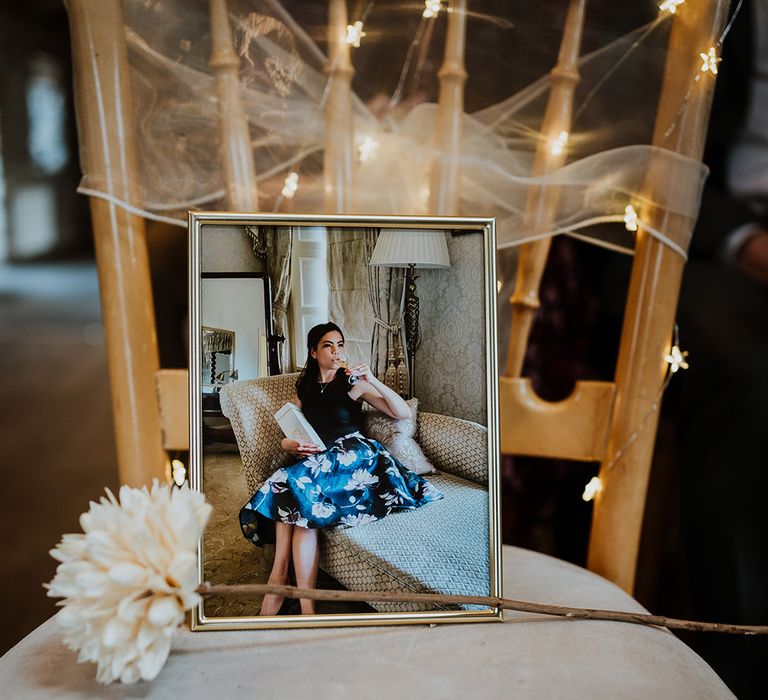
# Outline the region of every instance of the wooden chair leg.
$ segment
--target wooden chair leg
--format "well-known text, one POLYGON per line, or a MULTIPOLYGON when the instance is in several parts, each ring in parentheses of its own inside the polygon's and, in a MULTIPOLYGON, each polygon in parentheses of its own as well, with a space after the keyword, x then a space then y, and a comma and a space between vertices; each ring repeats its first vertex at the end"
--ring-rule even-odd
MULTIPOLYGON (((104 199, 92 198, 91 207, 103 314, 106 336, 120 481, 134 486, 148 483, 155 477, 163 478, 166 459, 162 446, 158 407, 155 389, 155 373, 159 366, 144 219, 104 199)), ((134 206, 140 204, 132 106, 121 5, 117 0, 71 0, 68 4, 77 85, 77 109, 84 170, 103 182, 108 195, 134 206)))

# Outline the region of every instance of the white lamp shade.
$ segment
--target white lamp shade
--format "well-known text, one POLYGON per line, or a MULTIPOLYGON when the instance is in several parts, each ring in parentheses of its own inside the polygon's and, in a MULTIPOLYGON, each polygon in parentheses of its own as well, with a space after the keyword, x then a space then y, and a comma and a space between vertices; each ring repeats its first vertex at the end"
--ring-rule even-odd
POLYGON ((369 264, 375 266, 398 267, 407 267, 412 264, 419 268, 446 268, 450 266, 448 250, 444 231, 440 230, 418 229, 382 229, 379 236, 369 264))

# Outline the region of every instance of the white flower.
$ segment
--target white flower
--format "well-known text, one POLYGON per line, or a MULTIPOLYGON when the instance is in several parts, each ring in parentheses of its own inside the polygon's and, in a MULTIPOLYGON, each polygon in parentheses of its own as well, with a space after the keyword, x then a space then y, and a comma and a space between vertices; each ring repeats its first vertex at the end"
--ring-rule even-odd
POLYGON ((304 465, 311 470, 312 476, 315 477, 321 472, 325 473, 331 470, 331 462, 322 454, 319 455, 311 455, 304 461, 304 465))
POLYGON ((305 528, 309 525, 307 519, 302 516, 298 510, 288 509, 284 509, 278 506, 278 514, 283 522, 300 526, 305 528))
POLYGON ((268 478, 264 486, 261 490, 265 492, 265 493, 271 490, 274 493, 281 493, 287 491, 287 485, 288 473, 283 469, 278 469, 268 478), (266 492, 264 490, 266 486, 266 492))
POLYGON ((84 534, 65 534, 51 555, 60 562, 53 580, 47 586, 49 596, 64 598, 57 604, 64 607, 57 618, 64 629, 64 639, 69 648, 80 651, 78 662, 97 662, 97 679, 101 684, 119 680, 128 683, 155 678, 167 659, 174 630, 184 620, 184 612, 197 605, 197 544, 211 511, 202 494, 185 487, 173 490, 155 480, 151 490, 121 487, 118 501, 109 490, 99 503, 91 502, 89 511, 81 515, 80 522, 84 534))
POLYGON ((338 454, 337 458, 339 463, 345 466, 349 466, 350 464, 354 463, 357 457, 354 451, 343 451, 338 454))
POLYGON ((344 490, 364 490, 370 485, 377 483, 379 480, 378 476, 373 475, 364 469, 359 469, 354 471, 348 482, 344 487, 344 490))
POLYGON ((403 504, 403 494, 396 489, 395 491, 387 492, 381 494, 381 498, 385 504, 387 506, 391 507, 397 504, 403 504))
POLYGON ((307 485, 312 483, 312 480, 308 477, 304 476, 299 478, 295 478, 294 481, 297 487, 302 490, 305 490, 307 485))
POLYGON ((267 480, 274 483, 282 483, 287 482, 288 476, 287 471, 281 468, 275 471, 267 480))
POLYGON ((359 513, 360 514, 344 516, 341 520, 342 523, 350 527, 366 524, 377 520, 377 518, 371 514, 359 513))
POLYGON ((325 518, 331 515, 336 511, 336 507, 331 503, 315 502, 312 507, 312 512, 313 516, 320 518, 325 518))

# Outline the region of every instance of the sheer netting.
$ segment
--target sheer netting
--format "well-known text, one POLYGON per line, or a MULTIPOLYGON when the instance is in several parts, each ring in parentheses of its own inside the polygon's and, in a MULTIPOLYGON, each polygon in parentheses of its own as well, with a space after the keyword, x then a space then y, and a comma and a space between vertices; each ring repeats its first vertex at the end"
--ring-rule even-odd
MULTIPOLYGON (((533 177, 535 149, 544 137, 540 131, 568 3, 517 2, 504 3, 504 16, 484 14, 470 3, 466 56, 468 77, 459 164, 460 215, 497 216, 499 248, 560 233, 584 236, 594 242, 630 252, 635 239, 622 227, 597 225, 625 220, 626 206, 651 205, 677 217, 695 219, 707 170, 699 161, 651 145, 672 14, 655 8, 651 17, 639 16, 633 30, 627 14, 607 11, 587 19, 569 132, 550 147, 565 150, 565 164, 543 175, 533 177), (532 188, 556 194, 556 206, 543 227, 523 215, 532 188)), ((141 203, 127 203, 147 216, 186 225, 186 209, 225 209, 223 158, 215 77, 209 64, 211 51, 209 3, 199 0, 124 0, 124 15, 138 139, 141 203)), ((349 22, 364 18, 365 37, 351 55, 355 70, 352 105, 356 152, 351 214, 430 214, 430 172, 436 157, 437 72, 442 62, 446 11, 427 18, 424 4, 368 3, 359 18, 350 13, 349 22)), ((262 212, 284 211, 289 195, 291 213, 322 212, 324 111, 329 81, 325 56, 324 3, 290 3, 285 6, 266 0, 232 0, 228 4, 235 48, 240 60, 240 88, 248 119, 262 212), (284 189, 287 177, 296 187, 284 189)), ((671 124, 656 126, 656 134, 673 133, 695 89, 715 76, 702 70, 681 93, 671 124)), ((104 176, 85 172, 79 190, 91 195, 112 198, 104 176)), ((652 229, 652 233, 684 256, 689 241, 652 229)))

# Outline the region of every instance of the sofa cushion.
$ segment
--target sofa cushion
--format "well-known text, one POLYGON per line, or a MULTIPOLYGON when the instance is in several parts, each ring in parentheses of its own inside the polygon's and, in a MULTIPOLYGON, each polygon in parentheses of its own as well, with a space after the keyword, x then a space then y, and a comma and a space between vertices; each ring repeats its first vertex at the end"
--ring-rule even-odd
POLYGON ((487 427, 474 422, 450 416, 419 411, 418 418, 418 430, 416 438, 425 455, 435 466, 438 470, 445 471, 471 481, 487 488, 489 459, 488 444, 488 431, 487 427))
POLYGON ((421 475, 433 473, 435 469, 431 462, 427 459, 414 438, 417 430, 418 398, 411 398, 407 402, 412 415, 406 419, 400 419, 394 418, 376 409, 368 409, 363 412, 364 419, 363 432, 366 436, 383 444, 395 458, 410 470, 421 475))
MULTIPOLYGON (((445 498, 413 511, 394 512, 381 520, 354 528, 328 528, 321 532, 321 567, 350 590, 406 591, 472 595, 489 595, 490 577, 488 492, 474 483, 449 474, 438 472, 427 478, 444 494, 445 498)), ((427 610, 436 607, 417 604, 374 602, 373 607, 382 612, 427 610)))

